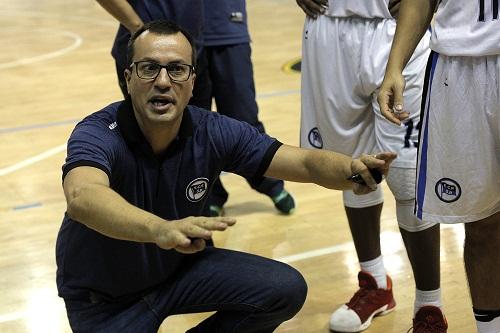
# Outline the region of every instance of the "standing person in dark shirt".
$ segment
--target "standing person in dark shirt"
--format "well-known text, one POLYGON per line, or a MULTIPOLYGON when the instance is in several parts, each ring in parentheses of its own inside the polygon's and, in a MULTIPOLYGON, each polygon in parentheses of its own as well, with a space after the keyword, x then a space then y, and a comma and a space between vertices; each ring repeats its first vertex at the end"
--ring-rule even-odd
POLYGON ((124 75, 124 71, 127 67, 127 44, 132 33, 139 29, 143 24, 155 20, 167 20, 175 22, 189 33, 197 44, 201 44, 201 34, 203 26, 203 0, 100 0, 96 0, 101 6, 120 22, 120 26, 117 32, 112 49, 111 53, 115 61, 119 85, 124 96, 127 96, 127 89, 124 75))
MULTIPOLYGON (((121 23, 111 52, 115 60, 119 84, 123 94, 127 96, 125 80, 123 72, 126 68, 126 45, 131 33, 135 31, 146 22, 156 19, 167 19, 175 22, 188 31, 199 46, 197 78, 191 104, 210 110, 214 96, 218 112, 238 120, 247 122, 264 134, 264 127, 258 119, 258 108, 255 98, 255 91, 251 58, 250 37, 248 32, 245 0, 143 0, 139 1, 121 0, 96 0, 103 7, 121 23)), ((284 184, 281 180, 265 177, 259 180, 247 179, 251 187, 271 198, 276 208, 282 213, 291 214, 296 206, 293 198, 284 188, 284 184)), ((214 185, 208 200, 208 207, 204 214, 218 216, 223 214, 223 206, 229 197, 219 178, 214 185)))
POLYGON ((250 254, 207 246, 214 231, 222 231, 234 224, 235 220, 228 217, 201 217, 209 188, 222 170, 257 179, 263 176, 280 177, 299 182, 313 182, 326 187, 339 189, 352 188, 360 194, 374 190, 377 186, 368 168, 376 168, 385 174, 395 153, 380 153, 376 156, 366 155, 356 159, 332 152, 304 150, 285 145, 245 123, 192 106, 187 106, 194 85, 196 60, 194 47, 189 35, 175 24, 164 21, 152 21, 136 31, 130 40, 125 77, 129 97, 124 101, 114 103, 87 117, 78 124, 69 138, 66 162, 63 167, 63 185, 68 207, 56 242, 57 283, 60 296, 64 298, 71 328, 76 332, 156 332, 164 319, 171 314, 217 311, 189 332, 271 332, 284 321, 293 317, 305 301, 307 286, 300 273, 285 264, 250 254), (359 173, 368 185, 355 184, 345 178, 354 173, 359 173))
MULTIPOLYGON (((259 122, 251 57, 250 36, 248 30, 245 0, 212 0, 204 2, 204 21, 201 41, 201 45, 198 49, 198 70, 191 104, 211 110, 213 98, 217 108, 217 112, 235 119, 246 122, 257 128, 262 133, 266 133, 263 124, 259 122)), ((285 190, 283 181, 267 177, 258 181, 247 178, 247 182, 253 189, 270 197, 277 209, 284 214, 291 214, 296 206, 293 197, 285 190)), ((211 216, 218 216, 223 214, 223 207, 228 199, 228 194, 219 178, 215 183, 208 199, 211 216)))

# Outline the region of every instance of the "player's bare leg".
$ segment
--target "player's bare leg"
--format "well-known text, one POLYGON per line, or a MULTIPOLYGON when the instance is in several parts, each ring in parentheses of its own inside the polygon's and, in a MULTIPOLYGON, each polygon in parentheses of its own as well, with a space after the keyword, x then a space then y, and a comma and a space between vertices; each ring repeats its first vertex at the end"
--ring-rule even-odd
POLYGON ((500 330, 500 223, 500 212, 497 213, 485 219, 478 221, 465 224, 465 234, 464 257, 465 266, 477 325, 479 332, 491 332, 500 330))
POLYGON ((380 217, 383 204, 381 203, 369 207, 357 208, 345 207, 351 232, 360 264, 361 270, 358 275, 359 289, 350 300, 335 311, 330 318, 330 327, 333 331, 344 332, 357 332, 365 329, 370 326, 372 320, 374 316, 385 314, 393 310, 395 306, 392 291, 392 284, 391 280, 386 273, 382 258, 380 244, 380 217))
POLYGON ((409 232, 401 228, 400 230, 412 268, 417 289, 425 291, 440 289, 440 226, 437 224, 425 230, 417 232, 409 232))
POLYGON ((359 262, 364 262, 369 261, 378 257, 381 255, 380 238, 380 217, 383 205, 382 203, 374 206, 362 208, 355 208, 345 207, 346 212, 352 236, 359 262))

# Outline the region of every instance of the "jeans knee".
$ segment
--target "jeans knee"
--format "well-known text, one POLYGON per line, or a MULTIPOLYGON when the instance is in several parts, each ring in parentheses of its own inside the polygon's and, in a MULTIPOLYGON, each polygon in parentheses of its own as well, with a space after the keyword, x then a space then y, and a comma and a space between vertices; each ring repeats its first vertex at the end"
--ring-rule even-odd
POLYGON ((284 266, 286 267, 281 274, 277 275, 276 278, 274 288, 276 295, 275 303, 279 309, 278 311, 281 312, 285 320, 292 318, 302 307, 306 299, 308 289, 307 284, 300 272, 289 266, 284 266))

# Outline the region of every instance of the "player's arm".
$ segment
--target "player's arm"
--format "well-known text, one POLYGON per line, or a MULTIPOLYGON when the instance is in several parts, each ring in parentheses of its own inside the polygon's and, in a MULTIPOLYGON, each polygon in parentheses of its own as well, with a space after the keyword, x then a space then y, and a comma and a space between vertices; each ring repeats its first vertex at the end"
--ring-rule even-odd
POLYGON ((212 231, 218 230, 222 231, 235 223, 234 219, 228 218, 217 218, 191 217, 180 220, 166 222, 164 219, 134 206, 129 203, 109 186, 109 180, 107 174, 101 170, 93 167, 81 166, 69 171, 64 179, 63 186, 67 204, 67 213, 72 219, 81 223, 92 229, 109 237, 124 240, 149 243, 155 243, 160 247, 166 249, 175 249, 180 252, 189 253, 195 252, 203 249, 205 245, 204 239, 209 239, 212 231))
POLYGON ((397 18, 398 16, 401 0, 390 0, 388 4, 388 8, 391 14, 394 18, 397 18))
POLYGON ((437 4, 438 0, 402 0, 400 5, 397 26, 386 70, 385 76, 378 95, 378 100, 382 114, 389 120, 397 124, 401 124, 401 120, 405 119, 410 115, 404 110, 403 99, 403 92, 405 88, 405 81, 402 74, 403 70, 411 57, 416 47, 428 28, 433 16, 434 10, 437 4))
POLYGON ((305 14, 312 18, 317 18, 317 16, 323 14, 325 11, 328 5, 328 0, 296 0, 297 3, 299 7, 303 10, 305 14))
POLYGON ((381 173, 386 174, 390 164, 396 157, 396 153, 380 153, 375 157, 371 155, 364 155, 357 159, 353 159, 346 155, 324 150, 315 150, 303 149, 286 145, 282 145, 277 151, 272 160, 265 174, 267 176, 297 182, 311 182, 328 188, 341 190, 352 189, 358 194, 367 193, 376 188, 376 183, 369 172, 368 168, 378 169, 381 173), (346 179, 356 173, 360 174, 368 186, 360 185, 346 179))
POLYGON ((132 33, 139 29, 144 23, 129 3, 125 0, 96 0, 102 7, 116 19, 132 33))

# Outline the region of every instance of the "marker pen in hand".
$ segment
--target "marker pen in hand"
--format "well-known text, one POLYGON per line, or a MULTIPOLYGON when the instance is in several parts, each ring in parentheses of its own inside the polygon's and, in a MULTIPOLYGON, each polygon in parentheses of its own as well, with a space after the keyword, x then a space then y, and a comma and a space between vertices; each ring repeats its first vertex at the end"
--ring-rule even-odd
MULTIPOLYGON (((373 178, 377 184, 381 183, 381 182, 383 178, 382 173, 376 169, 369 169, 370 172, 373 178)), ((365 182, 359 173, 355 173, 357 174, 352 175, 346 179, 352 181, 359 184, 367 186, 365 182)))

